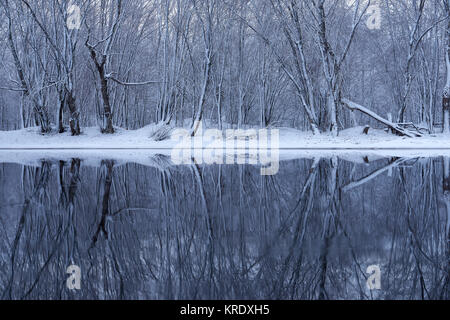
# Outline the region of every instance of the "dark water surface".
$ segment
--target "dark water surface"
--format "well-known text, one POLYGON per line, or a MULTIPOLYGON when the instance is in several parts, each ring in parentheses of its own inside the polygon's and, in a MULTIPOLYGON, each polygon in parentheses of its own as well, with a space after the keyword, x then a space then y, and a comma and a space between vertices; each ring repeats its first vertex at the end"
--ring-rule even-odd
POLYGON ((261 176, 259 166, 233 165, 155 167, 104 160, 94 166, 78 159, 67 161, 44 160, 37 166, 0 163, 0 299, 449 299, 449 248, 450 178, 448 174, 449 157, 412 159, 390 158, 355 162, 338 158, 302 159, 282 162, 277 176, 261 176), (81 269, 81 290, 68 290, 66 268, 77 264, 81 269), (381 290, 369 290, 366 286, 369 265, 379 265, 381 272, 381 290))

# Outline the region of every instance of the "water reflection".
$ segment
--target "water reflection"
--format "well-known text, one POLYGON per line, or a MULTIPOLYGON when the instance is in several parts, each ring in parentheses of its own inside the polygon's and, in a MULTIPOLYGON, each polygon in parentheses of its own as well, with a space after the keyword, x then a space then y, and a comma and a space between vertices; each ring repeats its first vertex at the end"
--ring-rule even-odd
POLYGON ((390 158, 374 161, 364 158, 362 163, 336 158, 302 159, 282 162, 276 176, 261 176, 258 167, 244 165, 186 166, 166 167, 162 156, 154 161, 157 165, 120 164, 106 159, 98 166, 89 166, 79 159, 68 161, 43 161, 39 167, 2 163, 0 167, 0 293, 1 299, 449 299, 449 272, 450 158, 403 159, 390 158), (82 269, 82 287, 80 291, 69 291, 66 286, 66 268, 74 263, 82 269), (370 291, 366 287, 368 265, 380 265, 382 290, 370 291))

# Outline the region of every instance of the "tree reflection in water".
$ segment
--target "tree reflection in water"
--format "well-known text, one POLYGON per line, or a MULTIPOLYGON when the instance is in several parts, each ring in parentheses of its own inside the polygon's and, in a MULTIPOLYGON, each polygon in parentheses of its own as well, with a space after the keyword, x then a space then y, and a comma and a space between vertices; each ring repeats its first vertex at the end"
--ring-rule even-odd
POLYGON ((90 167, 77 158, 70 161, 43 161, 39 167, 24 166, 16 164, 0 164, 0 294, 3 299, 449 299, 450 158, 384 159, 359 163, 337 158, 300 159, 281 163, 280 172, 274 176, 260 176, 259 167, 242 165, 222 166, 163 166, 164 160, 161 156, 154 167, 103 160, 99 167, 90 167), (82 287, 79 292, 66 289, 66 268, 74 263, 82 269, 82 287), (382 290, 369 291, 366 287, 368 265, 380 265, 382 290))

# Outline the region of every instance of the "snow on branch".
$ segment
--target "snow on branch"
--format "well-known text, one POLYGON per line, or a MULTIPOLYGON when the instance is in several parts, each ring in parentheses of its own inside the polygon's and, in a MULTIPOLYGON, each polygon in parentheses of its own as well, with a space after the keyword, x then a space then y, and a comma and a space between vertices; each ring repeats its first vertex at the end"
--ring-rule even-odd
POLYGON ((401 126, 386 119, 380 116, 374 112, 356 103, 344 98, 342 101, 344 105, 349 109, 353 111, 357 110, 365 114, 381 123, 390 128, 395 132, 401 135, 413 138, 414 137, 422 137, 423 135, 418 132, 414 132, 401 127, 401 126))

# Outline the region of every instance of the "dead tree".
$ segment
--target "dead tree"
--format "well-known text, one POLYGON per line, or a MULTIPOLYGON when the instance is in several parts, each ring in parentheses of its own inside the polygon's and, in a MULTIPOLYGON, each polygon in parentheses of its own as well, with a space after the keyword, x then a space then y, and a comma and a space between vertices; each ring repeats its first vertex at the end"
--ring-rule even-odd
POLYGON ((356 181, 354 181, 348 184, 341 188, 342 192, 347 192, 351 190, 367 183, 385 172, 390 170, 393 168, 397 167, 406 161, 408 160, 404 158, 400 158, 390 162, 387 166, 384 167, 376 170, 368 175, 356 181))
POLYGON ((422 137, 422 133, 418 132, 411 131, 401 127, 401 126, 388 120, 383 118, 374 112, 356 103, 344 98, 342 100, 343 104, 350 110, 353 111, 357 110, 367 115, 377 121, 381 123, 391 129, 396 133, 403 136, 412 137, 410 138, 417 137, 422 137))

